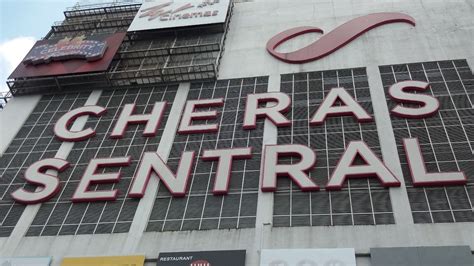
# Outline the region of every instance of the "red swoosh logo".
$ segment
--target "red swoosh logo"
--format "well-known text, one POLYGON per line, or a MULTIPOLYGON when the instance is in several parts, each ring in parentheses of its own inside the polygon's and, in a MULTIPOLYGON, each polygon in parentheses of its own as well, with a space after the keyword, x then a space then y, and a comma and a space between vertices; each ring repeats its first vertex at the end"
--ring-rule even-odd
POLYGON ((268 41, 266 46, 267 50, 270 54, 278 59, 288 63, 303 63, 316 60, 332 53, 345 45, 354 39, 373 28, 386 24, 399 22, 408 23, 415 26, 415 19, 408 15, 400 13, 375 13, 353 19, 341 25, 323 36, 311 44, 296 51, 285 53, 275 52, 276 47, 288 40, 300 35, 312 32, 323 33, 323 30, 316 27, 305 26, 293 28, 279 33, 268 41))

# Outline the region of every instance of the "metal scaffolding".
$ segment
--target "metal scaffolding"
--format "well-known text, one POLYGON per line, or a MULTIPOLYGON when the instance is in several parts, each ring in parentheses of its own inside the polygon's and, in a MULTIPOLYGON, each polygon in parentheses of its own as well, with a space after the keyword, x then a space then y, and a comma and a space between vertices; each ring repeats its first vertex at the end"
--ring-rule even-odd
POLYGON ((5 106, 12 97, 12 94, 9 92, 0 92, 0 110, 2 110, 6 107, 5 106))
MULTIPOLYGON (((134 85, 216 79, 220 61, 232 11, 231 5, 225 23, 204 26, 162 30, 153 30, 133 32, 128 32, 107 71, 91 73, 11 79, 7 81, 11 94, 15 95, 37 93, 49 93, 61 91, 79 91, 85 89, 129 88, 134 85)), ((113 3, 83 6, 77 5, 64 11, 65 19, 54 24, 44 39, 60 39, 66 37, 107 33, 126 32, 139 9, 141 4, 119 1, 113 3)))

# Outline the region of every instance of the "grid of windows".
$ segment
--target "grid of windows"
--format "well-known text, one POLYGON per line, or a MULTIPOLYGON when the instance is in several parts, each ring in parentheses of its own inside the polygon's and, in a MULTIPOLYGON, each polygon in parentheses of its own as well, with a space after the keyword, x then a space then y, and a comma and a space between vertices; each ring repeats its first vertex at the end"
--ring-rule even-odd
POLYGON ((58 118, 68 111, 83 105, 87 100, 89 92, 77 94, 59 94, 43 96, 20 130, 10 144, 6 151, 0 158, 0 237, 6 237, 10 235, 24 210, 25 206, 14 202, 10 194, 14 191, 22 187, 31 191, 35 190, 35 186, 27 185, 23 177, 26 168, 36 161, 47 158, 53 158, 62 143, 54 137, 53 127, 58 118))
MULTIPOLYGON (((406 80, 413 80, 424 81, 430 83, 430 89, 422 93, 436 97, 440 103, 440 107, 437 113, 433 117, 422 119, 407 119, 391 116, 392 123, 405 179, 408 189, 408 194, 413 216, 415 223, 470 222, 474 221, 473 205, 474 199, 474 116, 474 77, 465 59, 444 61, 382 66, 379 67, 385 91, 388 98, 388 88, 394 83, 406 80), (418 138, 425 163, 428 172, 438 172, 463 171, 468 179, 467 186, 420 188, 413 187, 411 177, 402 143, 403 138, 418 138)), ((395 107, 395 102, 387 98, 389 109, 395 107)))
MULTIPOLYGON (((62 190, 57 196, 42 205, 27 233, 27 236, 114 233, 128 232, 132 222, 139 200, 128 198, 128 190, 133 176, 143 153, 147 151, 156 151, 164 128, 164 123, 162 123, 155 137, 143 137, 144 124, 128 126, 123 139, 110 139, 110 133, 122 109, 123 105, 131 103, 136 103, 135 114, 150 113, 155 102, 160 101, 173 102, 177 89, 177 85, 135 89, 103 91, 97 105, 107 108, 107 113, 100 117, 90 117, 85 126, 96 129, 96 135, 92 138, 85 141, 75 143, 73 148, 67 159, 72 165, 60 175, 62 190), (121 171, 121 179, 118 183, 92 185, 91 190, 103 190, 118 189, 119 193, 117 200, 104 202, 82 203, 72 203, 71 198, 89 161, 94 158, 122 157, 130 155, 133 161, 129 166, 120 168, 108 168, 103 170, 109 172, 121 171)), ((166 121, 170 107, 168 107, 162 121, 166 121)))
MULTIPOLYGON (((286 115, 292 121, 292 127, 278 129, 278 144, 299 144, 311 147, 316 153, 317 160, 315 167, 310 173, 310 177, 321 187, 321 191, 313 192, 302 192, 299 187, 288 178, 279 178, 277 184, 277 191, 274 198, 273 224, 278 227, 299 226, 358 225, 389 224, 394 223, 394 219, 388 189, 383 188, 377 179, 369 178, 349 179, 341 191, 326 191, 324 188, 340 157, 350 141, 357 141, 362 140, 381 158, 380 147, 375 122, 359 123, 352 117, 333 117, 327 118, 323 125, 315 126, 309 126, 309 121, 311 116, 331 89, 337 87, 344 87, 367 112, 372 113, 372 107, 366 72, 365 68, 357 68, 304 73, 286 74, 281 76, 281 91, 291 96, 292 100, 292 110, 286 115)), ((293 157, 282 159, 288 163, 292 163, 293 157)))
MULTIPOLYGON (((167 189, 160 183, 158 192, 148 226, 146 231, 169 231, 244 228, 254 227, 255 225, 263 131, 263 120, 257 123, 257 128, 253 130, 243 130, 242 125, 246 94, 267 92, 268 77, 256 77, 230 80, 219 80, 215 82, 201 83, 192 83, 188 96, 188 100, 199 99, 224 98, 225 106, 211 109, 218 111, 219 131, 214 133, 198 134, 177 134, 172 147, 168 164, 172 170, 176 171, 177 165, 183 151, 196 151, 196 156, 194 166, 191 173, 187 196, 180 198, 172 197, 167 189), (251 159, 234 161, 232 168, 228 194, 224 196, 215 196, 212 192, 216 168, 216 161, 201 161, 201 153, 206 149, 240 148, 241 147, 253 147, 253 155, 251 159)), ((215 121, 203 121, 207 123, 215 123, 215 121)))

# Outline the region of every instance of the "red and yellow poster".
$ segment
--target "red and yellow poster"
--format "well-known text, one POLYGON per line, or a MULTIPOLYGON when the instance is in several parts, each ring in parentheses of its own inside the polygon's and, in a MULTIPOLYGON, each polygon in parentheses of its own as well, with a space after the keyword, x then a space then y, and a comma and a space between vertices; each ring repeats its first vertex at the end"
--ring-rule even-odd
POLYGON ((19 78, 50 76, 85 73, 92 72, 98 72, 107 70, 110 64, 125 36, 125 33, 108 34, 90 35, 69 36, 58 39, 42 40, 37 42, 9 77, 10 79, 19 78))

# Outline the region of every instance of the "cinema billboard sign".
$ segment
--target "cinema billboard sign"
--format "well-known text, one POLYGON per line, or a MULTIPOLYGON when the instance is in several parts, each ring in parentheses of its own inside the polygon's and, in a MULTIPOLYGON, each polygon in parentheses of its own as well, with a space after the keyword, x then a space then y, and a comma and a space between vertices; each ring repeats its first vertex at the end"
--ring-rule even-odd
POLYGON ((229 7, 230 7, 230 0, 152 0, 148 0, 143 2, 139 10, 131 24, 128 30, 129 32, 136 31, 173 28, 213 24, 225 23, 229 7))
MULTIPOLYGON (((264 192, 276 192, 278 176, 290 178, 302 191, 319 191, 322 184, 316 184, 309 176, 309 171, 315 167, 317 158, 314 150, 306 146, 291 144, 289 145, 265 145, 262 152, 260 179, 260 189, 264 192), (296 159, 297 163, 283 164, 280 159, 290 156, 296 159)), ((325 190, 340 190, 348 179, 362 177, 374 177, 385 187, 397 187, 401 185, 400 180, 363 141, 352 141, 347 146, 338 163, 325 186, 325 190), (362 164, 355 164, 356 157, 362 159, 362 164)), ((176 172, 172 171, 157 152, 144 152, 134 177, 128 195, 133 198, 143 198, 150 177, 157 176, 173 196, 181 197, 186 195, 192 167, 197 154, 193 151, 183 151, 176 172)), ((387 92, 396 104, 390 113, 394 116, 412 119, 420 119, 432 116, 438 112, 440 102, 431 95, 423 94, 429 87, 427 82, 410 80, 393 84, 387 92)), ((95 158, 91 160, 85 170, 72 198, 72 202, 86 202, 117 199, 118 190, 91 190, 89 186, 99 183, 113 183, 120 182, 120 172, 112 172, 102 173, 105 167, 126 167, 130 165, 132 157, 95 158)), ((51 170, 62 172, 70 166, 70 162, 56 158, 47 158, 34 163, 24 172, 27 182, 43 188, 32 191, 21 188, 13 192, 12 196, 17 202, 28 204, 43 202, 55 196, 60 190, 60 182, 56 175, 51 174, 51 170)), ((291 96, 280 92, 247 94, 243 123, 243 130, 254 130, 258 119, 268 119, 277 127, 290 127, 292 123, 285 114, 290 110, 291 96)), ((360 123, 373 122, 373 117, 343 88, 332 88, 308 121, 309 126, 319 127, 330 117, 351 116, 360 123)), ((211 99, 188 100, 183 110, 177 134, 217 133, 219 128, 217 108, 222 108, 224 102, 223 98, 211 99), (207 120, 205 124, 194 124, 196 120, 207 120)), ((414 186, 461 185, 465 184, 467 179, 462 171, 455 172, 429 173, 426 168, 417 138, 402 139, 404 149, 414 186)), ((155 102, 151 112, 144 114, 134 114, 134 104, 125 104, 109 137, 115 139, 124 137, 127 126, 131 124, 144 124, 143 137, 150 138, 156 135, 167 106, 167 102, 155 102)), ((229 149, 204 150, 200 156, 201 160, 208 160, 218 162, 213 187, 213 195, 227 194, 229 188, 229 182, 233 162, 237 160, 245 160, 252 157, 252 147, 236 147, 229 149)), ((94 137, 95 132, 91 127, 78 131, 71 131, 70 127, 78 117, 101 116, 108 110, 100 106, 83 106, 70 111, 59 118, 54 127, 55 136, 63 141, 72 142, 83 141, 94 137)))

